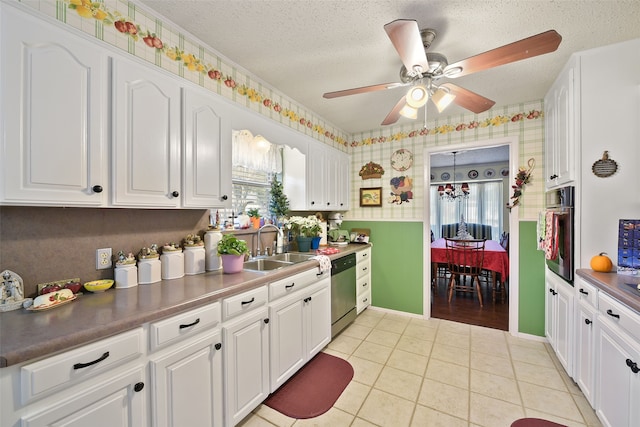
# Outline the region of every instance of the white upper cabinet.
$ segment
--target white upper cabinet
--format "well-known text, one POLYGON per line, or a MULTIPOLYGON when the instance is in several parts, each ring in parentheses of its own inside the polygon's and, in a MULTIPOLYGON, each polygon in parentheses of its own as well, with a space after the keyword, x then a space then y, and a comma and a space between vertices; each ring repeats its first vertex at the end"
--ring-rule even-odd
POLYGON ((166 208, 177 208, 180 204, 180 99, 180 87, 175 80, 146 66, 122 59, 114 59, 112 70, 113 81, 112 86, 113 126, 112 157, 113 161, 112 176, 114 191, 112 195, 112 204, 116 206, 166 208))
POLYGON ((545 184, 547 189, 567 184, 575 180, 575 162, 576 144, 579 139, 579 117, 580 105, 577 98, 579 91, 579 85, 577 81, 579 74, 578 58, 573 57, 559 76, 545 97, 544 101, 545 117, 545 184))
POLYGON ((310 144, 307 159, 307 199, 307 208, 311 210, 349 210, 349 170, 350 160, 348 155, 332 148, 319 143, 317 144, 310 144))
POLYGON ((205 93, 201 90, 188 88, 183 90, 183 115, 182 188, 183 192, 182 205, 189 208, 200 208, 231 207, 231 140, 232 132, 230 122, 227 116, 227 110, 215 100, 214 96, 205 93))
POLYGON ((0 203, 8 205, 99 206, 103 204, 108 185, 105 181, 106 160, 103 156, 105 137, 106 89, 104 78, 106 60, 100 48, 48 23, 18 11, 12 7, 3 5, 1 16, 1 56, 3 135, 1 142, 0 171, 0 203))

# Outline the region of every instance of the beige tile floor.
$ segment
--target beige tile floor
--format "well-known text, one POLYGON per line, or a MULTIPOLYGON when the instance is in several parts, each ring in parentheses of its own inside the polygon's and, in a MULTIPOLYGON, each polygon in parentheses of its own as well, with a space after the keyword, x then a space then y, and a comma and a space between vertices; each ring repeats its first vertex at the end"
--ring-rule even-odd
POLYGON ((514 337, 507 332, 437 319, 426 320, 372 309, 367 309, 323 350, 348 360, 354 368, 355 376, 331 410, 316 418, 304 420, 290 418, 262 404, 239 425, 245 427, 364 426, 477 427, 509 427, 514 420, 524 417, 543 418, 570 426, 600 426, 598 419, 576 384, 566 374, 547 343, 514 337))

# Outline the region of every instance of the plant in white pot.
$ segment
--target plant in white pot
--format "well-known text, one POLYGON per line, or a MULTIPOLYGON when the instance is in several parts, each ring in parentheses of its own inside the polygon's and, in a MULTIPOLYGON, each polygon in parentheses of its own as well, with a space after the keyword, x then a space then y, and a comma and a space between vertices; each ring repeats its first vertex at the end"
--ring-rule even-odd
POLYGON ((245 255, 249 253, 249 250, 246 241, 239 239, 234 234, 225 234, 218 243, 217 250, 222 259, 223 272, 228 274, 242 272, 244 259, 245 255))
POLYGON ((301 252, 308 252, 311 246, 311 242, 313 238, 320 236, 321 230, 321 222, 316 216, 311 215, 306 217, 297 216, 293 216, 288 219, 285 224, 285 227, 290 230, 295 234, 298 245, 298 250, 301 252))

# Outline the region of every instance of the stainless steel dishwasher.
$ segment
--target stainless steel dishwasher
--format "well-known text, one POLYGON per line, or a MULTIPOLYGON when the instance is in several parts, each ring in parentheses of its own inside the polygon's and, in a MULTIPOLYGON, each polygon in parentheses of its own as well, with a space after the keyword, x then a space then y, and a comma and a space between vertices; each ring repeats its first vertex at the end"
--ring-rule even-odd
POLYGON ((332 337, 337 334, 356 318, 356 257, 353 253, 332 261, 331 278, 331 307, 332 337))

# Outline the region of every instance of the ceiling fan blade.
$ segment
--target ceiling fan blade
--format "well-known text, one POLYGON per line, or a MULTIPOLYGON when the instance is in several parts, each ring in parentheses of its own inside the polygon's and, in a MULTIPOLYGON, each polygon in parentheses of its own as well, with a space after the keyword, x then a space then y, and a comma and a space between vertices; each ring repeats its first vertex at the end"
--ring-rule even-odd
POLYGON ((550 30, 545 32, 517 41, 448 65, 443 72, 445 76, 451 78, 456 78, 487 69, 533 57, 555 51, 563 38, 554 30, 550 30), (460 71, 456 72, 458 68, 460 71))
POLYGON ((417 64, 423 71, 427 71, 429 68, 422 39, 418 25, 415 20, 398 19, 387 24, 383 27, 399 55, 406 69, 411 72, 417 64))
POLYGON ((441 87, 446 87, 451 93, 455 95, 455 99, 452 101, 457 105, 475 113, 481 113, 491 108, 496 103, 493 101, 469 90, 451 83, 445 83, 441 85, 441 87))
POLYGON ((398 102, 388 114, 381 124, 382 125, 389 125, 397 122, 400 117, 400 110, 406 105, 406 99, 403 95, 398 102))
POLYGON ((337 91, 333 92, 328 92, 322 95, 324 98, 331 99, 333 98, 351 95, 370 92, 395 88, 409 85, 411 83, 399 83, 395 82, 393 83, 387 83, 355 88, 344 90, 337 91))

